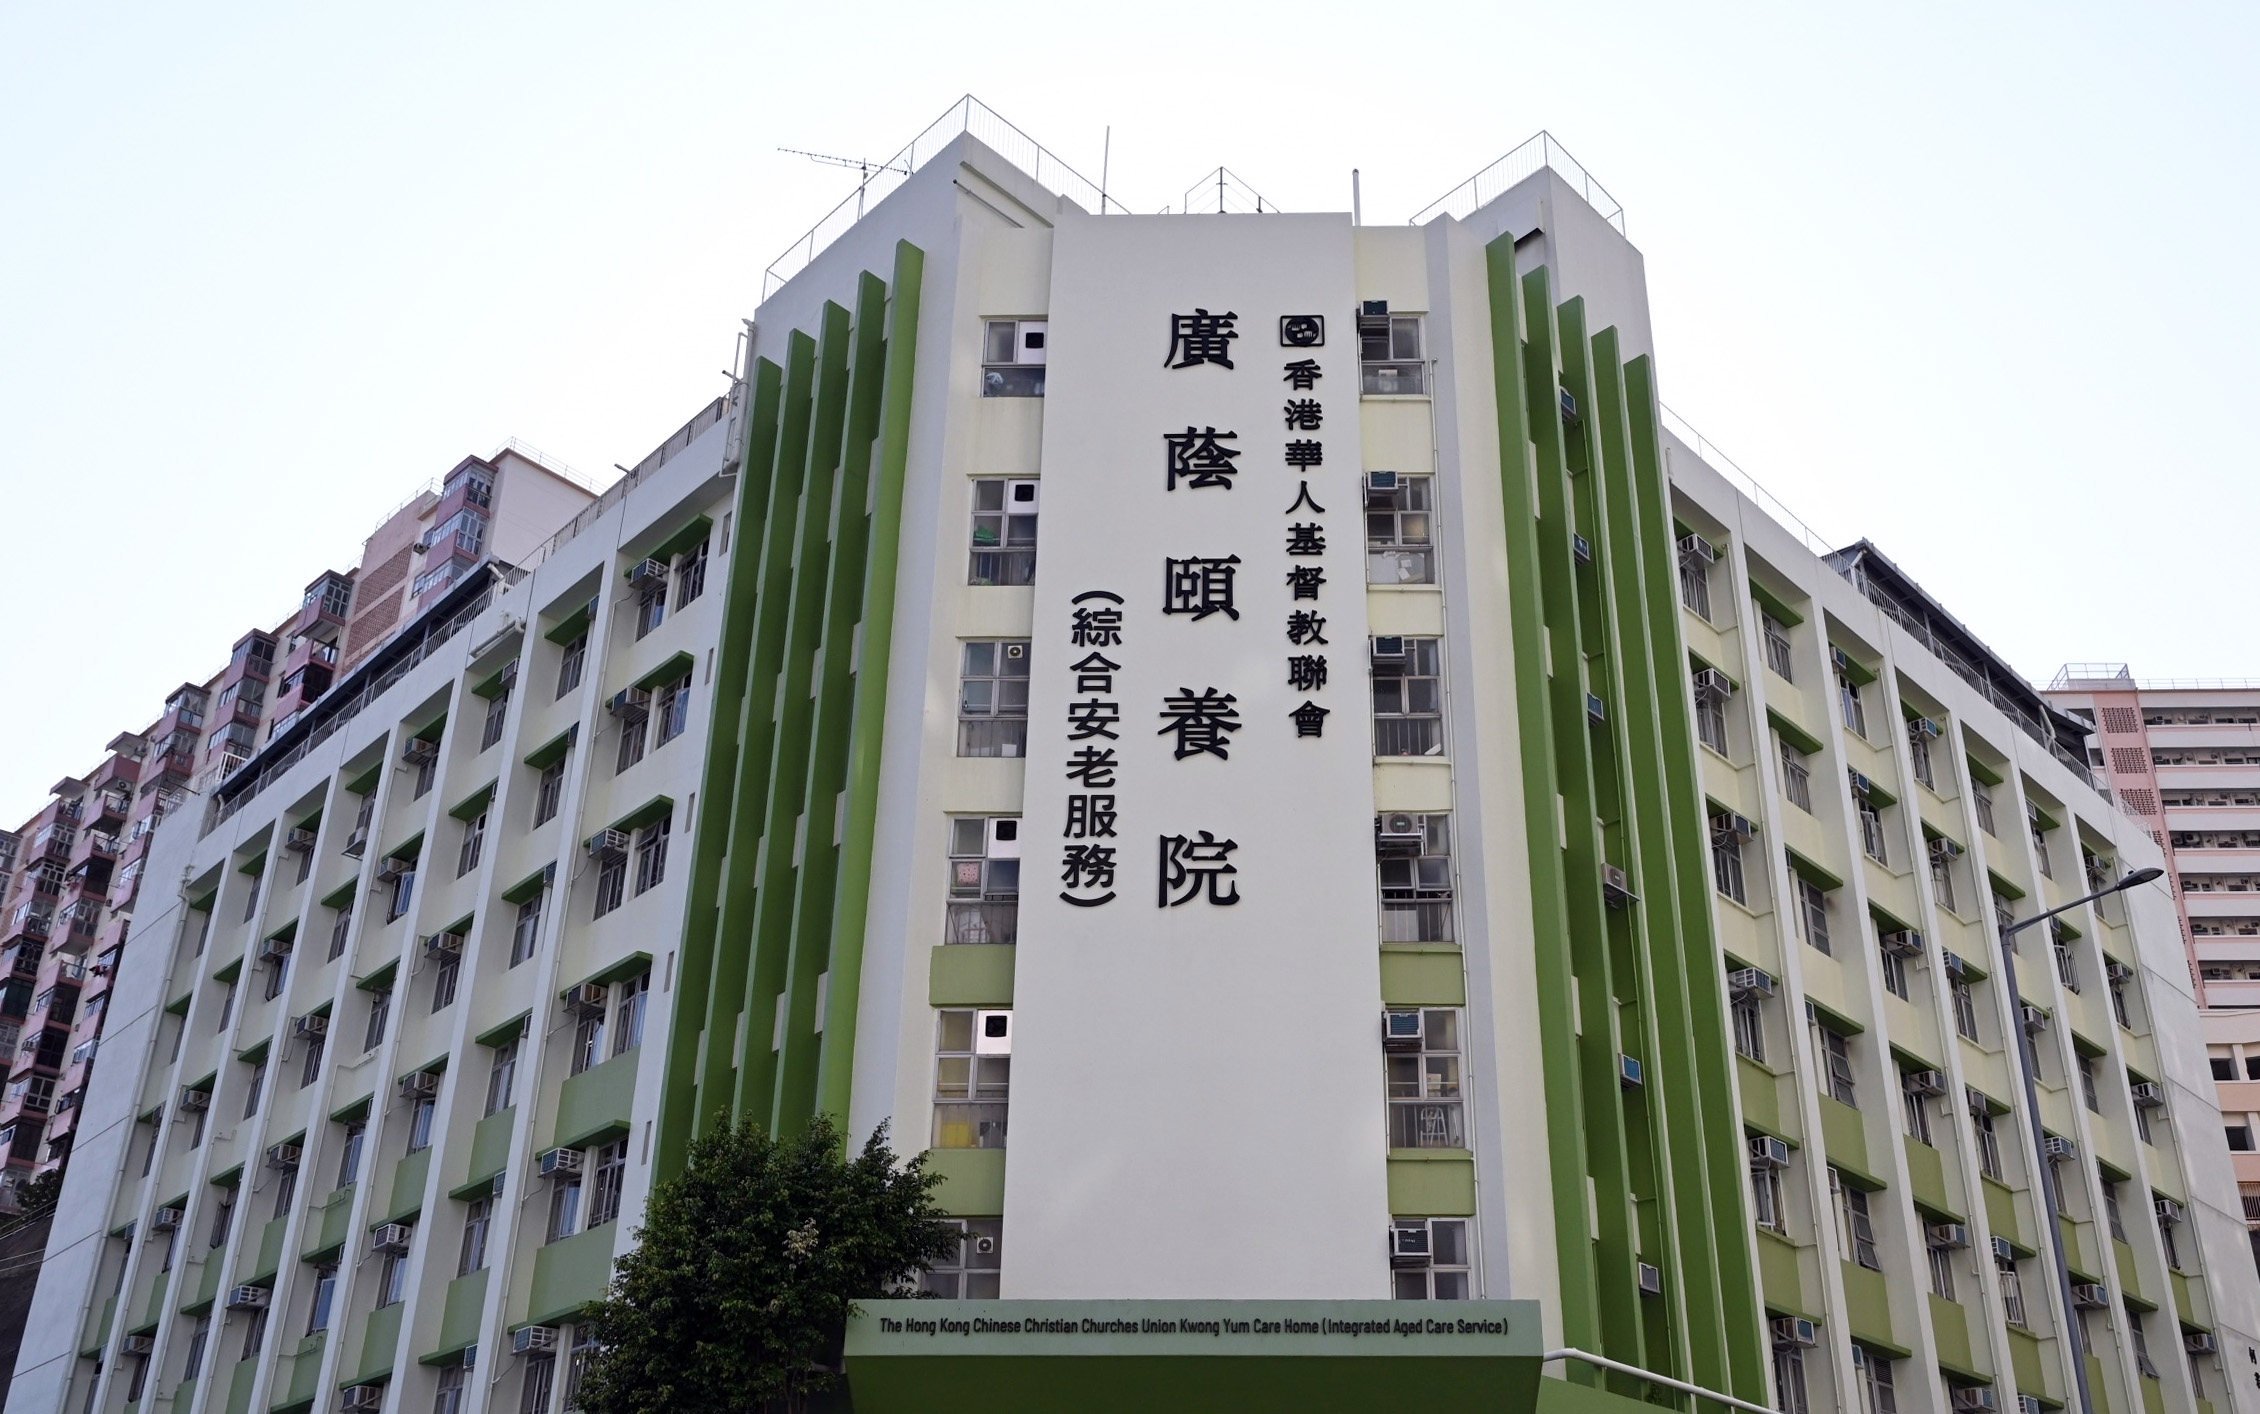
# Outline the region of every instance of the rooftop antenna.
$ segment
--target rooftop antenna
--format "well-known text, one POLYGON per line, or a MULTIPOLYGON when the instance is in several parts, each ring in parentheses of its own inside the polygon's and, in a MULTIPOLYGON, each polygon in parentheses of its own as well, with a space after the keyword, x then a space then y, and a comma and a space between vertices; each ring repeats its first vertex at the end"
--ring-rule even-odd
POLYGON ((868 184, 874 172, 893 172, 908 176, 912 170, 906 161, 898 165, 891 161, 874 161, 870 159, 844 157, 804 150, 779 147, 778 151, 808 158, 821 164, 859 170, 860 178, 857 194, 857 218, 862 218, 868 184))

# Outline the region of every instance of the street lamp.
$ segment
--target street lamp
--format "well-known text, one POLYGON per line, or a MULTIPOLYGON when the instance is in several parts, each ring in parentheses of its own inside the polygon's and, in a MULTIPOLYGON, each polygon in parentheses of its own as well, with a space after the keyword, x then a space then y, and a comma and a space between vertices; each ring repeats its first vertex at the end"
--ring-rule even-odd
MULTIPOLYGON (((2157 880, 2165 872, 2159 867, 2146 867, 2129 873, 2116 882, 2056 908, 2008 924, 2000 929, 2000 946, 2003 974, 2010 998, 2020 1008, 2015 1018, 2021 1076, 2036 1163, 2046 1165, 2044 1131, 2037 1099, 2036 1067, 2031 1032, 2023 1024, 2013 939, 2017 933, 2088 903, 2157 880)), ((2088 1381, 2082 1332, 2074 1307, 2058 1209, 2056 1184, 2049 1175, 2036 1175, 2057 1272, 2060 1302, 2083 1414, 2094 1414, 2088 1381)))

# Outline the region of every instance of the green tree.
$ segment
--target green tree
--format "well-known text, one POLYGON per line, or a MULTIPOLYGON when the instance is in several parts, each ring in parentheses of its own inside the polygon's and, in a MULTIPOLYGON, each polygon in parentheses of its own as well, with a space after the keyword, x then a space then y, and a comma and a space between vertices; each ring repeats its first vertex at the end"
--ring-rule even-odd
POLYGON ((932 1200, 940 1177, 923 1172, 922 1156, 903 1164, 889 1148, 883 1123, 852 1159, 831 1120, 820 1116, 799 1136, 777 1139, 750 1123, 718 1128, 693 1146, 685 1171, 654 1186, 634 1248, 619 1258, 609 1296, 589 1309, 599 1346, 582 1380, 580 1404, 592 1414, 701 1414, 762 1408, 794 1410, 837 1382, 837 1353, 855 1301, 899 1291, 921 1271, 955 1250, 958 1235, 932 1200))

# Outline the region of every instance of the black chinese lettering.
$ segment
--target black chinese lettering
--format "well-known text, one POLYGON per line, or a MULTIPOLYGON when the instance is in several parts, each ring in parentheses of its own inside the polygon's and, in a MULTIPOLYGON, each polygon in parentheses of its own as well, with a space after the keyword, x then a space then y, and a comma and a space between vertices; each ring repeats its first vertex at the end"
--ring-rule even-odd
POLYGON ((1164 367, 1176 370, 1209 362, 1230 369, 1234 366, 1229 355, 1229 343, 1239 336, 1235 329, 1236 313, 1230 311, 1213 315, 1205 308, 1197 307, 1191 315, 1175 314, 1171 315, 1171 343, 1164 367))
POLYGON ((1237 468, 1231 463, 1241 452, 1221 444, 1238 436, 1234 431, 1219 432, 1212 426, 1197 429, 1189 425, 1183 433, 1165 433, 1167 490, 1174 491, 1182 478, 1190 490, 1217 487, 1231 489, 1237 468))
POLYGON ((1291 591, 1291 600, 1318 600, 1319 590, 1325 581, 1325 570, 1320 566, 1294 565, 1287 570, 1286 582, 1291 591))
POLYGON ((1060 897, 1069 904, 1080 907, 1095 907, 1113 900, 1116 850, 1113 845, 1066 845, 1063 851, 1061 881, 1064 887, 1060 897), (1093 898, 1075 897, 1071 890, 1107 889, 1103 896, 1093 898))
POLYGON ((1316 360, 1307 358, 1287 363, 1284 367, 1285 371, 1283 381, 1288 382, 1294 391, 1311 391, 1323 374, 1316 360))
POLYGON ((1091 699, 1073 701, 1068 704, 1069 735, 1067 740, 1071 742, 1096 738, 1118 739, 1118 733, 1112 729, 1121 721, 1117 702, 1091 699))
POLYGON ((1210 687, 1197 692, 1182 686, 1176 694, 1165 698, 1160 714, 1163 724, 1156 735, 1175 734, 1174 757, 1179 760, 1202 754, 1210 754, 1224 760, 1229 760, 1229 734, 1241 729, 1236 696, 1210 687))
POLYGON ((1115 796, 1111 794, 1072 794, 1067 797, 1067 818, 1063 839, 1109 838, 1114 836, 1116 819, 1115 796))
POLYGON ((1283 406, 1283 413, 1286 429, 1292 431, 1316 431, 1321 429, 1323 422, 1323 406, 1315 399, 1290 399, 1283 406))
POLYGON ((1284 449, 1284 460, 1289 467, 1304 469, 1315 468, 1323 465, 1323 443, 1314 439, 1296 439, 1287 442, 1284 449))
POLYGON ((1323 315, 1282 315, 1279 322, 1280 344, 1285 347, 1303 348, 1324 346, 1325 341, 1325 320, 1323 315))
POLYGON ((1316 502, 1311 496, 1307 480, 1301 482, 1297 500, 1287 508, 1286 514, 1292 515, 1304 507, 1316 514, 1325 514, 1325 508, 1316 502))
POLYGON ((1322 738, 1324 720, 1329 713, 1327 709, 1308 700, 1290 713, 1298 738, 1322 738))
POLYGON ((1183 835, 1159 836, 1158 907, 1178 907, 1204 896, 1210 905, 1227 906, 1238 903, 1237 885, 1229 881, 1238 871, 1228 858, 1238 847, 1235 839, 1218 840, 1211 831, 1201 830, 1194 839, 1183 835))
MULTIPOLYGON (((1121 642, 1122 615, 1119 608, 1095 607, 1077 607, 1072 612, 1071 641, 1073 646, 1100 648, 1118 646, 1121 642)), ((1088 601, 1104 601, 1117 606, 1123 603, 1122 597, 1107 591, 1093 590, 1077 595, 1071 602, 1078 606, 1088 601)))
POLYGON ((1290 612, 1286 629, 1288 641, 1296 645, 1327 645, 1329 641, 1323 635, 1326 619, 1313 611, 1296 610, 1290 612))
POLYGON ((1235 567, 1241 562, 1238 555, 1216 558, 1165 559, 1165 593, 1162 613, 1166 615, 1190 615, 1196 622, 1219 612, 1236 621, 1239 617, 1235 602, 1235 567))
POLYGON ((1075 676, 1075 686, 1073 690, 1077 693, 1111 693, 1114 689, 1114 674, 1122 667, 1094 651, 1070 667, 1075 676))
POLYGON ((1116 784, 1115 771, 1118 764, 1114 747, 1079 747, 1071 756, 1066 767, 1066 777, 1069 782, 1094 790, 1109 790, 1116 784))
POLYGON ((1288 658, 1288 686, 1294 690, 1308 692, 1324 689, 1328 680, 1328 659, 1322 655, 1293 655, 1288 658))
POLYGON ((1327 549, 1323 526, 1315 522, 1297 522, 1289 526, 1285 553, 1289 556, 1321 556, 1327 549))

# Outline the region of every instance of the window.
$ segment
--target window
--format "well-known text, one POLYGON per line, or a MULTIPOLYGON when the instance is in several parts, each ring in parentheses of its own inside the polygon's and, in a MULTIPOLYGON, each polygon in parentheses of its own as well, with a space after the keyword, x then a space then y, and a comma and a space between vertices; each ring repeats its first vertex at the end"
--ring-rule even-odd
POLYGON ((411 747, 411 759, 416 769, 413 790, 413 798, 420 799, 430 791, 436 782, 438 771, 438 744, 436 740, 426 741, 421 740, 411 747))
POLYGON ((1837 675, 1838 692, 1845 728, 1856 736, 1865 739, 1868 735, 1862 695, 1860 685, 1848 675, 1840 671, 1837 675))
POLYGON ((257 1112, 262 1095, 269 1064, 263 1055, 253 1066, 247 1090, 243 1118, 249 1118, 257 1112))
POLYGON ((1776 1388, 1779 1392, 1779 1407, 1783 1414, 1810 1414, 1805 1381, 1804 1349, 1793 1345, 1784 1345, 1774 1348, 1773 1361, 1776 1388))
POLYGON ((1897 1414, 1892 1359, 1871 1347, 1855 1342, 1852 1347, 1853 1363, 1858 1380, 1862 1414, 1897 1414))
POLYGON ((2076 952, 2073 946, 2074 937, 2062 929, 2061 924, 2052 921, 2052 947, 2059 981, 2068 992, 2078 993, 2081 989, 2076 952))
POLYGON ((1377 817, 1377 868, 1381 941, 1385 943, 1448 943, 1455 939, 1453 912, 1454 880, 1451 854, 1450 815, 1441 813, 1377 817), (1409 824, 1412 828, 1398 831, 1386 827, 1409 824))
POLYGON ((640 895, 662 882, 665 876, 667 849, 672 824, 671 813, 645 826, 638 832, 636 840, 634 894, 640 895))
POLYGON ((216 1185, 213 1219, 208 1240, 208 1247, 216 1250, 225 1245, 231 1227, 236 1199, 235 1187, 216 1185))
POLYGON ((365 1034, 364 1053, 376 1050, 382 1042, 389 1015, 389 1010, 392 994, 390 987, 385 987, 371 990, 370 1007, 365 1034))
POLYGON ((1992 1112, 1981 1098, 1973 1103, 1972 1116, 1973 1133, 1978 1151, 1981 1174, 1998 1182, 2004 1181, 2000 1146, 1992 1112))
POLYGON ((2119 1183, 2104 1176, 2100 1185, 2104 1195, 2108 1226, 2113 1238, 2118 1241, 2127 1241, 2119 1199, 2119 1183))
POLYGON ((481 752, 496 745, 502 737, 517 665, 513 662, 505 671, 501 685, 487 701, 483 717, 480 748, 481 752))
POLYGON ((1830 1186, 1836 1201, 1841 1251, 1858 1264, 1872 1270, 1880 1270, 1880 1259, 1876 1245, 1868 1195, 1865 1191, 1849 1183, 1840 1170, 1831 1167, 1829 1173, 1830 1186))
POLYGON ((619 907, 625 896, 627 869, 627 854, 626 850, 608 851, 601 858, 595 884, 593 917, 601 918, 619 907))
POLYGON ((1440 640, 1433 638, 1376 638, 1371 669, 1376 757, 1437 756, 1443 753, 1440 665, 1440 640))
POLYGON ((2108 988, 2111 997, 2115 1019, 2118 1026, 2129 1031, 2133 1030, 2126 988, 2126 975, 2113 973, 2108 979, 2108 988))
POLYGON ((199 1373, 210 1330, 210 1317, 206 1316, 197 1318, 188 1347, 182 1382, 193 1381, 199 1373))
POLYGON ((578 1414, 581 1409, 580 1391, 590 1362, 597 1350, 598 1344, 594 1326, 583 1322, 574 1326, 568 1351, 566 1384, 563 1397, 563 1408, 571 1414, 578 1414))
POLYGON ((1864 853, 1879 864, 1889 865, 1890 861, 1886 835, 1879 805, 1868 794, 1856 792, 1854 798, 1864 853))
POLYGON ((1365 494, 1366 544, 1368 583, 1376 585, 1435 583, 1435 556, 1433 540, 1433 478, 1398 474, 1389 490, 1369 484, 1365 494))
POLYGON ((215 1032, 225 1032, 232 1014, 232 1010, 237 988, 235 983, 231 982, 226 985, 222 994, 215 1025, 215 1032))
POLYGON ((1006 1148, 1010 1071, 1010 1012, 945 1009, 937 1012, 938 1026, 933 1148, 1006 1148))
POLYGON ((532 957, 537 943, 544 895, 546 891, 538 891, 518 904, 513 927, 511 951, 508 965, 514 968, 532 957))
POLYGON ((2253 1129, 2249 1123, 2225 1125, 2225 1134, 2228 1148, 2233 1152, 2249 1153, 2254 1151, 2253 1129))
POLYGON ((533 824, 538 827, 556 816, 560 809, 565 780, 566 762, 561 759, 542 768, 538 782, 533 824))
POLYGON ((1931 1122, 1930 1093, 1926 1082, 1918 1083, 1917 1078, 1926 1072, 1901 1070, 1904 1128, 1906 1136, 1926 1145, 1934 1144, 1931 1122))
POLYGON ((250 1311, 246 1327, 244 1343, 241 1349, 241 1359, 251 1359, 260 1352, 269 1316, 267 1308, 257 1308, 250 1311))
POLYGON ((604 1043, 609 1003, 578 1008, 573 1052, 569 1068, 569 1074, 578 1075, 592 1068, 606 1058, 604 1043))
POLYGON ((578 1222, 583 1180, 579 1172, 568 1174, 560 1173, 552 1178, 549 1210, 545 1242, 556 1243, 579 1232, 578 1222))
POLYGON ((349 900, 333 910, 329 937, 328 960, 336 960, 344 954, 349 937, 351 913, 351 906, 349 900))
POLYGON ((1782 739, 1780 746, 1780 755, 1784 794, 1790 803, 1808 814, 1813 813, 1810 779, 1809 755, 1782 739))
POLYGON ((1404 1235, 1393 1239, 1397 1251, 1426 1250, 1426 1258, 1419 1266, 1391 1264, 1392 1297, 1401 1300, 1466 1300, 1470 1295, 1470 1261, 1466 1219, 1456 1218, 1400 1218, 1393 1221, 1394 1231, 1404 1235))
POLYGON ((2216 1081, 2234 1081, 2237 1077, 2233 1055, 2214 1055, 2208 1058, 2212 1077, 2216 1081))
POLYGON ((1682 603, 1685 608, 1707 623, 1713 621, 1710 588, 1711 562, 1701 557, 1683 539, 1678 556, 1678 574, 1682 603))
POLYGON ((1714 813, 1710 818, 1711 834, 1710 846, 1715 888, 1718 893, 1739 904, 1748 904, 1743 854, 1743 838, 1732 828, 1730 817, 1714 813))
POLYGON ((1707 691, 1698 683, 1694 696, 1695 717, 1698 739, 1705 746, 1722 756, 1729 755, 1728 727, 1724 695, 1715 691, 1707 691))
MULTIPOLYGON (((2155 1144, 2149 1109, 2139 1099, 2135 1099, 2132 1104, 2134 1124, 2138 1137, 2145 1144, 2155 1144)), ((2141 1082, 2130 1081, 2130 1087, 2141 1082)))
POLYGON ((1951 999, 1957 1033, 1966 1040, 1982 1045, 1973 985, 1966 980, 1954 979, 1950 985, 1951 999))
POLYGON ((483 1112, 484 1116, 491 1116, 512 1105, 515 1073, 519 1044, 514 1038, 492 1048, 489 1079, 483 1112))
POLYGON ((433 1414, 462 1414, 466 1389, 466 1370, 461 1364, 444 1366, 439 1372, 433 1414))
POLYGON ((1045 319, 1002 319, 985 321, 981 393, 985 397, 1044 397, 1048 328, 1045 319))
POLYGON ((615 774, 624 772, 642 760, 646 750, 648 722, 649 693, 639 689, 629 689, 631 709, 614 714, 621 730, 615 764, 615 774))
POLYGON ((687 672, 680 677, 661 685, 658 689, 654 747, 662 746, 679 736, 687 729, 691 692, 691 675, 687 672))
POLYGON ((588 633, 584 630, 563 646, 560 656, 556 695, 560 699, 578 687, 582 680, 588 648, 588 633))
POLYGON ((1878 919, 1880 973, 1887 992, 1903 1000, 1911 1000, 1911 985, 1907 956, 1881 941, 1883 929, 1882 924, 1878 919))
POLYGON ((586 1228, 594 1228, 616 1221, 619 1215, 624 1185, 627 1149, 627 1140, 619 1139, 595 1149, 592 1157, 589 1207, 586 1228))
POLYGON ((1842 1104, 1856 1108, 1857 1102, 1854 1075, 1849 1054, 1849 1040, 1844 1034, 1816 1022, 1815 1040, 1826 1075, 1828 1095, 1842 1104))
POLYGON ((1929 874, 1938 906, 1951 913, 1959 913, 1954 877, 1953 860, 1960 849, 1941 837, 1932 837, 1927 841, 1929 874))
POLYGON ((636 607, 635 638, 639 640, 647 636, 664 622, 667 609, 667 583, 663 577, 645 586, 639 593, 636 607))
POLYGON ((432 1141, 432 1129, 436 1111, 436 1096, 418 1096, 412 1104, 406 1148, 409 1153, 429 1148, 432 1141))
POLYGON ((459 1257, 458 1276, 466 1275, 485 1268, 488 1236, 493 1214, 493 1201, 491 1197, 478 1197, 467 1202, 464 1228, 459 1257))
POLYGON ((1010 480, 1002 478, 979 478, 972 480, 972 511, 968 584, 978 586, 1032 585, 1037 553, 1038 509, 1038 483, 1033 480, 1010 480))
POLYGON ((2101 1110, 2096 1083, 2096 1057, 2081 1051, 2076 1058, 2084 1104, 2093 1112, 2100 1114, 2101 1110))
POLYGON ((317 1267, 306 1333, 310 1335, 328 1330, 334 1302, 338 1270, 336 1264, 325 1264, 317 1267))
POLYGON ((2029 1325, 2025 1304, 2019 1263, 2015 1258, 1996 1256, 1995 1262, 2005 1321, 2011 1326, 2024 1329, 2029 1325))
POLYGON ((545 1351, 527 1355, 523 1359, 523 1372, 518 1414, 547 1414, 554 1382, 555 1355, 545 1351))
POLYGON ((1787 626, 1770 614, 1760 612, 1765 661, 1771 672, 1787 681, 1794 681, 1792 647, 1787 626))
POLYGON ((998 1299, 1001 1263, 1001 1218, 971 1218, 954 1220, 960 1234, 956 1250, 925 1271, 919 1287, 924 1294, 943 1299, 998 1299))
POLYGON ((640 1046, 650 986, 650 973, 644 970, 618 982, 613 1021, 614 1036, 612 1054, 619 1055, 640 1046))
POLYGON ((2028 813, 2029 830, 2039 872, 2045 877, 2053 878, 2053 873, 2045 819, 2035 806, 2028 813))
POLYGON ((259 878, 255 875, 246 885, 245 904, 242 919, 247 922, 256 916, 259 896, 259 878))
POLYGON ((1392 1148, 1466 1148, 1463 1119, 1458 1011, 1436 1008, 1420 1010, 1418 1046, 1392 1051, 1386 1055, 1389 1142, 1392 1148))
POLYGON ((383 1254, 376 1306, 381 1308, 398 1304, 404 1299, 408 1260, 405 1254, 393 1252, 383 1254))
POLYGON ((288 952, 284 951, 272 957, 263 968, 263 1000, 273 1000, 281 994, 287 979, 288 963, 288 952))
POLYGON ((2159 1211, 2157 1218, 2157 1226, 2169 1271, 2176 1272, 2186 1271, 2175 1235, 2178 1219, 2159 1211))
POLYGON ((1748 1059, 1763 1064, 1766 1058, 1763 999, 1755 993, 1734 998, 1730 1009, 1736 1053, 1748 1059))
POLYGON ((483 842, 487 826, 488 814, 483 808, 477 815, 464 822, 458 860, 458 878, 466 876, 477 868, 483 849, 483 842))
MULTIPOLYGON (((326 1045, 326 1034, 306 1035, 303 1039, 303 1053, 299 1085, 301 1089, 311 1085, 318 1079, 326 1045)), ((323 1014, 321 1019, 326 1025, 327 1015, 323 1014)))
POLYGON ((709 542, 703 538, 694 548, 678 556, 675 567, 676 605, 678 610, 699 598, 704 589, 709 555, 709 542))
POLYGON ((351 1186, 356 1182, 366 1131, 365 1122, 354 1121, 346 1124, 344 1141, 341 1149, 336 1188, 341 1189, 351 1186))
POLYGON ((1367 396, 1418 395, 1426 394, 1426 366, 1422 359, 1421 320, 1419 316, 1385 315, 1359 319, 1359 353, 1361 368, 1361 392, 1367 396))
POLYGON ((1791 888, 1795 910, 1793 915, 1799 938, 1825 955, 1831 953, 1828 894, 1817 882, 1792 869, 1791 888))
POLYGON ((1769 1162, 1753 1161, 1749 1166, 1752 1187, 1753 1217, 1757 1228, 1780 1235, 1787 1236, 1788 1220, 1782 1170, 1769 1162))
MULTIPOLYGON (((313 864, 313 853, 312 846, 296 850, 296 867, 294 884, 304 884, 311 875, 313 864)), ((121 882, 126 875, 121 871, 121 882)))
POLYGON ((416 879, 416 865, 413 859, 395 859, 390 862, 397 867, 392 883, 387 914, 387 922, 396 921, 408 912, 412 901, 416 879))
POLYGON ((962 757, 1020 757, 1025 753, 1028 709, 1028 642, 1024 640, 972 641, 962 645, 957 754, 962 757))
POLYGON ((948 861, 949 885, 944 943, 954 944, 1016 943, 1017 936, 1017 905, 1020 858, 1017 817, 970 817, 952 818, 948 861))
POLYGON ((1932 1293, 1942 1299, 1950 1301, 1956 1300, 1954 1249, 1932 1243, 1926 1243, 1926 1252, 1932 1293))

